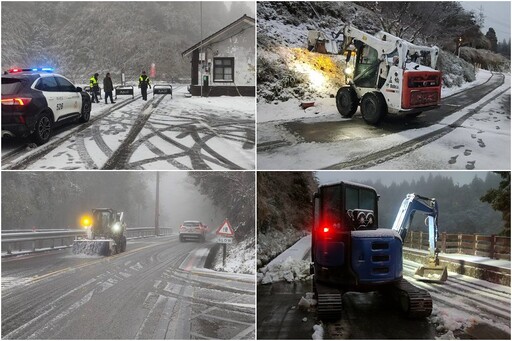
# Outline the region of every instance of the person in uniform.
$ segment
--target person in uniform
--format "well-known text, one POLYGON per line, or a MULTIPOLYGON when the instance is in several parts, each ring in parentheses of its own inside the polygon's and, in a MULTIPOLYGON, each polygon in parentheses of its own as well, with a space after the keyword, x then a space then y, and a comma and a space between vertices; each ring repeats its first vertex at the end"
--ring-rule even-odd
POLYGON ((143 100, 147 101, 147 89, 148 87, 151 88, 150 80, 145 71, 142 71, 142 73, 139 78, 139 81, 138 86, 141 90, 142 98, 143 100))
POLYGON ((90 86, 92 98, 92 102, 94 102, 99 103, 98 96, 98 92, 100 91, 98 83, 98 78, 99 74, 97 73, 95 73, 90 79, 90 86))

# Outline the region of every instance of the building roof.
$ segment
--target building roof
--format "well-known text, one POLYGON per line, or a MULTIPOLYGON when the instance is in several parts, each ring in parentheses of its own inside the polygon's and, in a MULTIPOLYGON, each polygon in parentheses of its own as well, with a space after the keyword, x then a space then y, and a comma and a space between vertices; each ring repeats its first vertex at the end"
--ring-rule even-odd
POLYGON ((184 57, 191 53, 195 50, 204 46, 206 46, 212 43, 224 40, 230 37, 239 33, 248 28, 255 26, 255 19, 245 15, 218 31, 211 35, 205 38, 201 41, 196 44, 183 52, 182 53, 182 57, 184 57))

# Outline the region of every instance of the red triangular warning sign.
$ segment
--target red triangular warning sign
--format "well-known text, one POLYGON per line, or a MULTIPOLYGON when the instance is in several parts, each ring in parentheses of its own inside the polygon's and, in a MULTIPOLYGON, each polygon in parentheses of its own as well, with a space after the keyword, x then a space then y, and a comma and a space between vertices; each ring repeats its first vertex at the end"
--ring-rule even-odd
POLYGON ((229 223, 230 222, 226 219, 222 225, 217 229, 216 233, 217 235, 228 236, 234 236, 234 231, 229 223))

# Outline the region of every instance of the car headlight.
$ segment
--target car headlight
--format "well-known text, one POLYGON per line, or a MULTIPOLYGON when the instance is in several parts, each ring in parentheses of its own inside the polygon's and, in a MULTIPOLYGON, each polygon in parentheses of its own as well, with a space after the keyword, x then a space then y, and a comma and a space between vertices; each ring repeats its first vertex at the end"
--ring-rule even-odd
POLYGON ((112 230, 115 232, 119 232, 121 229, 121 224, 118 222, 116 223, 112 226, 112 230))
POLYGON ((351 67, 347 67, 346 69, 345 67, 344 73, 347 75, 353 75, 354 71, 355 70, 351 67))

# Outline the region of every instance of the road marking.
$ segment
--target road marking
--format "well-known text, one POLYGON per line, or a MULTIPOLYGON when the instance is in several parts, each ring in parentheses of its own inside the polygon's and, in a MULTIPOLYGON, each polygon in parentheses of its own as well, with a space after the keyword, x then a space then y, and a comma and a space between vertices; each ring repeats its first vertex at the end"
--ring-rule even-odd
POLYGON ((254 331, 255 327, 255 325, 253 324, 247 328, 243 331, 233 337, 232 339, 241 339, 248 334, 253 331, 254 331))
POLYGON ((22 325, 6 335, 1 335, 5 339, 9 339, 18 338, 17 335, 20 332, 33 324, 43 317, 47 315, 55 309, 56 303, 75 292, 92 283, 96 281, 96 279, 91 279, 85 283, 71 290, 45 306, 45 308, 49 306, 51 308, 44 312, 38 315, 38 316, 22 325))
POLYGON ((48 330, 52 330, 57 327, 57 323, 65 317, 85 304, 90 301, 94 293, 95 289, 93 289, 78 301, 73 304, 67 309, 59 314, 54 318, 45 324, 45 326, 34 333, 27 338, 32 339, 39 339, 41 334, 48 330))

